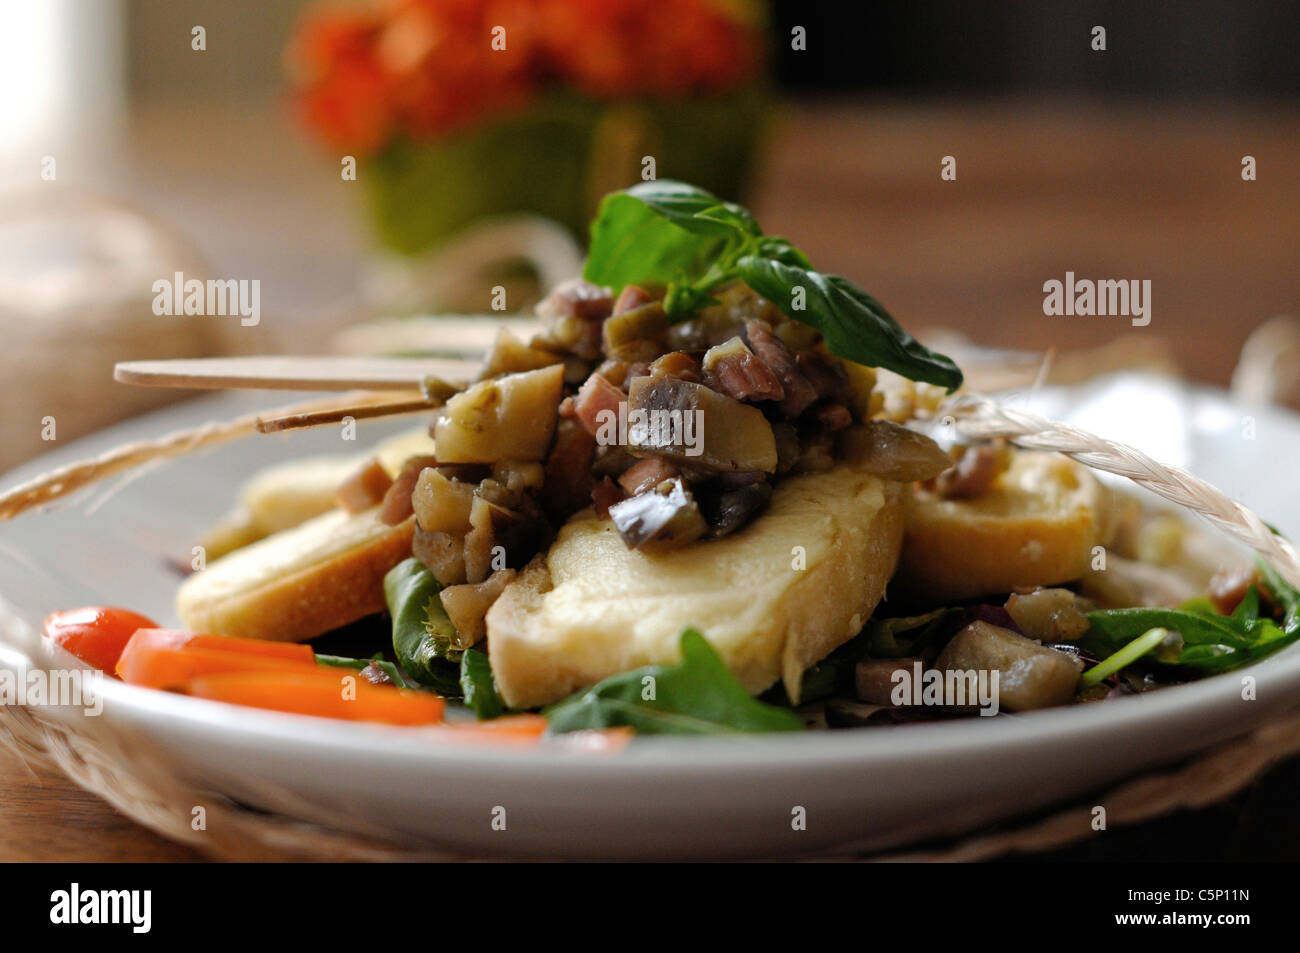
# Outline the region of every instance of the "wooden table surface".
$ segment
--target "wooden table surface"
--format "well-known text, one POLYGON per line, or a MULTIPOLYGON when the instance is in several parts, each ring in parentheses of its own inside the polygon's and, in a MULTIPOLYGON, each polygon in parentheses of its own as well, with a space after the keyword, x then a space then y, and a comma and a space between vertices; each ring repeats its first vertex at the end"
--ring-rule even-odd
MULTIPOLYGON (((989 345, 1071 349, 1139 335, 1162 335, 1191 377, 1223 384, 1250 329, 1274 313, 1300 310, 1300 173, 1300 122, 1294 109, 1233 112, 1196 103, 1146 107, 988 105, 807 105, 785 108, 777 123, 753 204, 767 231, 791 235, 823 270, 846 273, 871 290, 908 326, 947 326, 989 345), (1154 317, 1149 328, 1133 328, 1123 318, 1049 318, 1042 314, 1042 283, 1069 270, 1081 277, 1151 279, 1154 317), (1241 181, 1241 157, 1250 153, 1258 160, 1258 181, 1241 181), (957 181, 941 181, 940 160, 948 154, 957 158, 957 181)), ((239 136, 245 162, 272 169, 261 177, 210 148, 179 156, 143 146, 134 181, 141 200, 180 223, 202 221, 205 227, 182 226, 223 274, 285 275, 271 285, 271 300, 324 303, 358 274, 360 250, 349 203, 308 176, 290 176, 276 162, 307 162, 274 124, 261 123, 239 136), (240 200, 270 182, 276 193, 265 201, 240 200), (161 178, 169 190, 149 187, 161 178)), ((26 770, 12 754, 0 748, 0 860, 189 860, 199 856, 137 826, 63 778, 26 770)), ((170 130, 170 143, 210 141, 210 136, 175 135, 180 113, 153 129, 170 130)), ((1231 815, 1213 815, 1220 829, 1232 826, 1231 815)), ((1152 849, 1138 831, 1139 855, 1152 849)), ((1205 836, 1174 830, 1168 837, 1205 836)))

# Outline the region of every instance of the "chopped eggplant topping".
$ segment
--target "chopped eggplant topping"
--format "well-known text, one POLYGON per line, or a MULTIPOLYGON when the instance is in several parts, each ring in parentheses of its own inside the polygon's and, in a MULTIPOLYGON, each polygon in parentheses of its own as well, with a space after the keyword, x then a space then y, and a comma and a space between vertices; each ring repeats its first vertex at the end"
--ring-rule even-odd
POLYGON ((775 471, 777 460, 775 442, 771 426, 760 410, 719 393, 703 385, 679 379, 642 377, 632 381, 629 390, 629 414, 639 411, 645 415, 644 426, 629 429, 629 442, 634 449, 662 454, 706 469, 722 471, 749 470, 775 471))
POLYGON ((721 492, 714 496, 701 496, 701 505, 710 528, 710 535, 715 538, 725 536, 741 528, 766 507, 772 497, 772 486, 763 479, 721 492))
POLYGON ((466 582, 466 572, 464 550, 464 537, 441 532, 431 532, 421 529, 417 522, 412 545, 412 555, 420 561, 442 585, 455 585, 466 582))
POLYGON ((628 546, 650 553, 665 552, 688 544, 702 537, 709 529, 695 500, 679 477, 666 481, 653 489, 616 504, 609 509, 609 517, 628 546))
POLYGON ((656 551, 737 532, 767 508, 775 481, 787 474, 823 472, 845 458, 876 460, 874 471, 890 479, 930 479, 952 464, 929 440, 907 431, 881 431, 867 421, 876 377, 872 370, 831 357, 818 330, 791 319, 738 281, 716 289, 713 302, 671 324, 660 292, 629 284, 615 298, 611 290, 577 280, 556 288, 537 309, 547 329, 527 344, 505 331, 499 332, 480 380, 448 399, 432 429, 438 459, 425 458, 399 476, 385 498, 384 513, 395 520, 417 515, 415 553, 445 585, 480 584, 499 568, 502 550, 511 566, 521 566, 571 514, 587 506, 612 519, 629 546, 656 551))
POLYGON ((488 356, 480 378, 486 379, 503 375, 537 370, 558 363, 562 363, 555 353, 524 343, 505 328, 500 328, 488 356))
POLYGON ((883 478, 900 482, 924 481, 934 478, 951 466, 951 459, 932 439, 898 424, 882 420, 856 425, 843 430, 837 437, 837 450, 840 457, 846 459, 883 478))
POLYGON ((448 463, 494 463, 505 459, 544 460, 553 435, 563 386, 563 367, 557 364, 540 369, 479 382, 449 400, 434 430, 434 439, 438 460, 448 463))
POLYGON ((851 425, 853 420, 852 415, 848 408, 841 404, 832 402, 819 405, 814 409, 814 415, 818 424, 828 433, 841 430, 851 425))
POLYGON ((701 367, 699 361, 684 351, 670 351, 653 361, 647 370, 647 375, 656 378, 673 378, 693 382, 699 382, 701 367))
POLYGON ((485 580, 476 584, 469 583, 446 586, 438 593, 442 605, 455 629, 454 647, 463 650, 471 647, 483 639, 486 633, 484 617, 502 591, 516 576, 516 569, 498 569, 485 580))
POLYGON ((611 317, 604 321, 602 334, 604 354, 607 359, 626 361, 650 361, 664 352, 667 346, 669 322, 660 302, 652 302, 611 317))
POLYGON ((475 484, 447 478, 434 467, 427 467, 420 472, 411 499, 418 524, 426 531, 462 535, 471 529, 470 513, 474 498, 475 484))
POLYGON ((543 507, 555 522, 560 522, 570 514, 588 505, 592 485, 591 466, 596 444, 594 437, 574 420, 560 419, 557 423, 555 440, 545 464, 545 476, 540 496, 543 507))

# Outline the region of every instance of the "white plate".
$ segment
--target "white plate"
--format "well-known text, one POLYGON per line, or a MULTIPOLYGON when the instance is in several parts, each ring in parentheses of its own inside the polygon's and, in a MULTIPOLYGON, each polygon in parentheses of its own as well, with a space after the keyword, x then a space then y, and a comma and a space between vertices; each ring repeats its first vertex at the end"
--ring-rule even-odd
MULTIPOLYGON (((354 827, 479 856, 691 858, 788 855, 880 847, 960 831, 1089 792, 1135 772, 1175 760, 1248 730, 1300 695, 1300 651, 1286 651, 1249 670, 1258 681, 1256 701, 1242 701, 1239 675, 1228 675, 1108 703, 1001 718, 734 740, 645 738, 613 758, 551 750, 499 751, 442 747, 411 731, 247 710, 114 683, 106 685, 101 726, 130 741, 131 749, 203 787, 263 809, 314 819, 350 818, 354 827), (806 809, 806 830, 792 830, 792 811, 806 809), (506 830, 491 825, 497 806, 506 808, 506 830)), ((201 531, 228 506, 242 477, 268 462, 306 453, 353 450, 327 428, 313 433, 250 439, 144 473, 95 506, 84 499, 0 525, 0 616, 10 648, 0 647, 0 665, 20 669, 40 647, 33 634, 48 611, 86 604, 122 604, 172 623, 171 599, 178 580, 165 558, 184 557, 201 531)), ((1300 504, 1290 475, 1300 469, 1300 418, 1279 410, 1235 408, 1223 395, 1125 377, 1082 389, 1041 394, 1035 406, 1147 448, 1166 462, 1185 465, 1240 498, 1290 535, 1300 529, 1300 504)), ((249 406, 224 396, 151 415, 60 450, 4 480, 6 486, 43 468, 249 406)), ((374 424, 360 436, 377 438, 395 426, 374 424)))

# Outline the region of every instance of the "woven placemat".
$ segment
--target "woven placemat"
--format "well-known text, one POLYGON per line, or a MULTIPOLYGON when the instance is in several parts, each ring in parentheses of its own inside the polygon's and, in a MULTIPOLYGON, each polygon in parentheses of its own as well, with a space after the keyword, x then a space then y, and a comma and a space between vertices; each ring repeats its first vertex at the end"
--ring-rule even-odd
MULTIPOLYGON (((170 839, 192 847, 215 859, 246 861, 334 860, 375 862, 500 860, 509 858, 473 856, 392 842, 380 831, 338 829, 294 817, 249 809, 218 793, 184 782, 167 771, 161 760, 104 731, 79 731, 33 707, 0 705, 0 741, 34 767, 56 769, 133 820, 170 839), (190 805, 204 803, 208 814, 205 831, 193 831, 190 805)), ((1222 744, 1173 768, 1139 776, 1070 806, 1020 824, 1002 824, 995 833, 978 833, 935 848, 857 856, 841 854, 805 859, 843 861, 983 861, 1015 854, 1030 854, 1067 847, 1097 835, 1092 826, 1094 805, 1105 805, 1108 829, 1129 827, 1185 810, 1194 810, 1224 801, 1251 785, 1273 767, 1300 754, 1300 710, 1275 719, 1245 736, 1222 744)))

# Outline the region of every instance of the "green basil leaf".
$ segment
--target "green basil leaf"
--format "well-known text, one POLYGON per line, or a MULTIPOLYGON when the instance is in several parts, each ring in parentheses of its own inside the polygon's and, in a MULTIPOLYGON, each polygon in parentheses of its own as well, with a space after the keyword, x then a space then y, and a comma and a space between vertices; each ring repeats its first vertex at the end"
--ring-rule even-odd
POLYGON ((668 221, 689 232, 727 236, 731 230, 754 236, 762 235, 761 229, 748 210, 739 205, 723 201, 708 191, 686 183, 665 179, 639 183, 626 190, 625 194, 643 203, 668 221))
POLYGON ((591 226, 589 251, 583 274, 588 281, 618 290, 630 284, 661 285, 692 280, 704 274, 728 243, 727 230, 716 224, 706 233, 693 233, 675 224, 649 205, 624 192, 606 196, 591 226))
POLYGON ((810 269, 811 263, 805 254, 794 246, 786 239, 774 236, 760 238, 756 246, 755 255, 795 266, 810 269))
POLYGON ((641 733, 712 734, 803 730, 803 722, 790 711, 768 705, 750 696, 741 683, 734 677, 705 638, 696 629, 688 628, 681 633, 681 663, 671 666, 651 666, 620 673, 545 710, 552 733, 630 725, 641 733))
POLYGON ((915 381, 923 381, 954 390, 962 384, 963 374, 950 358, 928 349, 903 329, 874 298, 848 280, 770 258, 749 255, 738 259, 738 274, 750 287, 773 303, 791 318, 813 326, 821 332, 831 353, 867 366, 887 368, 915 381), (802 289, 803 307, 798 309, 796 289, 802 289))
POLYGON ((505 713, 506 708, 497 691, 495 679, 488 656, 484 653, 472 648, 466 650, 461 658, 460 681, 464 704, 475 712, 480 720, 496 718, 505 713))
POLYGON ((392 619, 394 653, 400 666, 415 681, 433 688, 441 695, 459 696, 459 653, 454 647, 455 630, 439 599, 440 583, 418 559, 412 557, 401 562, 384 576, 384 592, 392 619))

